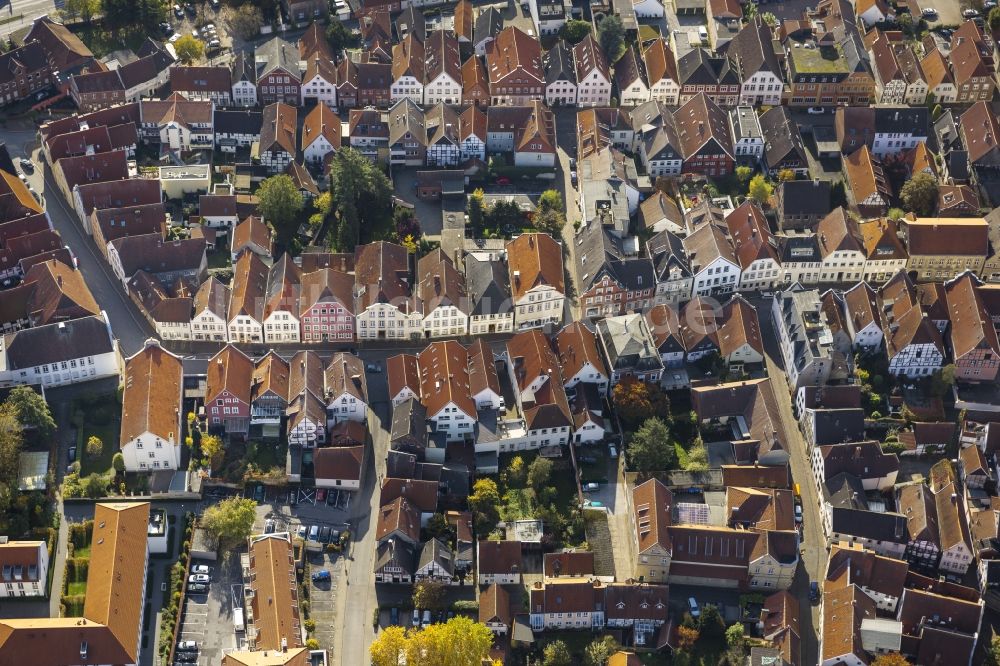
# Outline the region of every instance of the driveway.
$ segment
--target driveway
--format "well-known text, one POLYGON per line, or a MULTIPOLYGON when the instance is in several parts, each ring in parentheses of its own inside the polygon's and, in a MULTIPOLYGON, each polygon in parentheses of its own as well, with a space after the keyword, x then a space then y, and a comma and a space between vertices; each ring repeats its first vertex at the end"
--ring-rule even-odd
POLYGON ((330 580, 317 582, 310 579, 307 584, 309 591, 309 617, 315 621, 316 627, 314 635, 321 648, 329 649, 332 663, 345 663, 338 661, 335 649, 337 618, 337 597, 343 577, 338 553, 318 553, 309 553, 308 560, 311 574, 324 569, 330 572, 331 576, 330 580))

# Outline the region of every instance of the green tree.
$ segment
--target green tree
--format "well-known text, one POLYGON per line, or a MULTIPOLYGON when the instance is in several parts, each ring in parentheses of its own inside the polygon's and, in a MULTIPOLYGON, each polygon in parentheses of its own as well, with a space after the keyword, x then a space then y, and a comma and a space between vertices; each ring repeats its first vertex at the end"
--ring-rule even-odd
POLYGON ((473 486, 473 492, 468 498, 469 507, 475 513, 477 530, 484 529, 491 529, 497 518, 500 499, 496 483, 492 478, 481 478, 476 480, 473 486))
POLYGON ((391 224, 393 192, 387 177, 373 162, 351 148, 343 148, 335 153, 330 166, 330 189, 336 223, 331 230, 333 246, 340 252, 352 251, 360 241, 361 229, 385 229, 391 224))
POLYGON ((654 417, 647 420, 632 437, 626 452, 627 461, 631 470, 640 472, 667 471, 675 468, 677 463, 676 452, 671 442, 669 428, 663 420, 654 417))
POLYGON ((119 450, 113 455, 112 462, 112 466, 116 473, 120 474, 124 473, 125 469, 125 463, 123 455, 119 450))
POLYGON ((990 9, 988 16, 988 22, 990 27, 993 32, 1000 30, 1000 7, 994 7, 990 9))
POLYGON ((573 45, 577 44, 585 38, 591 31, 591 23, 584 20, 573 19, 566 22, 561 29, 559 35, 564 40, 573 45))
POLYGON ((250 3, 246 3, 234 9, 230 15, 229 21, 229 25, 232 31, 239 37, 244 40, 249 40, 259 34, 260 30, 264 23, 264 19, 261 9, 250 3))
POLYGON ((900 192, 900 198, 906 209, 915 213, 919 216, 924 217, 932 215, 936 207, 938 192, 937 180, 925 171, 915 175, 904 184, 900 192))
POLYGON ((480 232, 483 228, 485 216, 484 193, 481 188, 476 188, 468 198, 467 211, 470 226, 476 233, 480 232))
POLYGON ((414 589, 412 597, 413 604, 415 608, 420 609, 440 610, 444 604, 446 592, 445 586, 441 583, 429 581, 420 581, 414 585, 414 589))
POLYGON ((17 416, 16 409, 9 403, 0 404, 0 515, 4 514, 9 509, 19 470, 19 465, 23 433, 21 424, 17 416))
POLYGON ((897 207, 893 207, 889 209, 887 215, 888 219, 896 221, 901 220, 905 215, 905 211, 897 207))
POLYGON ((708 470, 708 454, 707 449, 701 437, 697 437, 694 441, 688 453, 688 460, 685 469, 691 472, 702 472, 708 470))
POLYGON ((556 189, 547 189, 539 197, 538 210, 563 210, 563 201, 562 196, 556 189))
POLYGON ((778 177, 780 182, 784 182, 793 181, 797 178, 795 171, 788 169, 784 169, 779 172, 778 177))
POLYGON ((104 445, 101 439, 95 435, 91 435, 88 439, 85 446, 86 454, 91 458, 99 458, 103 452, 104 445))
POLYGON ((538 230, 554 237, 559 238, 565 225, 566 218, 563 212, 557 209, 538 210, 533 219, 533 226, 538 230))
POLYGON ((221 550, 239 545, 250 536, 256 516, 256 502, 252 499, 237 497, 231 497, 207 508, 203 513, 201 519, 201 526, 216 539, 221 550))
POLYGON ((931 114, 931 119, 936 122, 940 117, 943 113, 943 107, 939 104, 935 104, 932 109, 931 114))
POLYGON ((102 497, 106 494, 108 485, 107 479, 103 476, 95 473, 88 476, 84 482, 83 490, 86 496, 92 498, 98 498, 102 497))
POLYGON ((743 624, 738 622, 727 628, 725 632, 726 643, 732 648, 738 647, 742 647, 745 643, 746 638, 743 624))
POLYGON ((206 434, 201 437, 200 448, 204 457, 208 459, 211 468, 216 469, 221 466, 222 460, 224 456, 224 449, 222 439, 215 435, 210 435, 206 434))
POLYGON ((6 402, 14 408, 18 419, 24 428, 34 429, 41 438, 50 438, 57 428, 48 405, 42 396, 29 386, 18 386, 11 389, 6 402))
POLYGON ((95 15, 101 11, 101 4, 100 0, 66 0, 61 11, 63 18, 71 21, 78 18, 84 22, 89 24, 95 15))
MULTIPOLYGON (((738 180, 745 185, 749 182, 753 174, 753 169, 748 166, 738 166, 735 171, 735 174, 738 180)), ((755 5, 755 3, 748 3, 748 6, 755 5)))
POLYGON ((760 16, 764 23, 773 29, 778 26, 778 21, 776 17, 772 12, 766 12, 760 16))
POLYGON ((585 648, 583 658, 584 666, 605 666, 612 655, 621 648, 612 636, 604 636, 594 640, 585 648))
POLYGON ((616 62, 623 55, 626 48, 625 43, 625 31, 621 18, 615 14, 611 14, 603 17, 597 25, 597 30, 598 40, 608 59, 612 63, 616 62))
POLYGON ((1000 634, 995 634, 992 638, 987 652, 987 656, 990 664, 990 666, 1000 666, 1000 634))
POLYGON ((330 22, 326 32, 327 39, 335 54, 339 54, 345 49, 359 47, 359 39, 340 21, 335 20, 330 22))
POLYGON ((761 205, 767 205, 773 192, 773 187, 762 174, 757 174, 750 181, 748 192, 748 197, 754 200, 761 205))
POLYGON ((295 185, 291 177, 285 174, 281 174, 265 179, 261 184, 257 192, 259 203, 259 210, 262 216, 274 229, 279 243, 287 245, 293 240, 298 228, 298 216, 303 207, 304 203, 302 195, 295 185))
POLYGON ((524 225, 525 221, 524 215, 518 205, 514 201, 497 200, 486 214, 486 222, 488 226, 504 232, 509 229, 517 229, 524 225))
POLYGON ((700 640, 710 645, 722 643, 726 637, 726 625, 717 607, 712 604, 706 604, 703 609, 699 618, 698 627, 700 640))
POLYGON ((174 48, 178 58, 181 62, 188 65, 200 59, 204 56, 205 48, 205 43, 197 39, 190 35, 182 35, 174 44, 174 48))
POLYGON ((561 640, 554 640, 546 645, 543 651, 543 666, 572 666, 573 662, 573 657, 566 643, 561 640))
POLYGON ((506 470, 507 482, 509 486, 519 488, 525 485, 527 477, 527 468, 522 457, 517 454, 511 461, 506 470))
POLYGON ((447 535, 449 532, 449 526, 443 514, 439 513, 433 513, 428 519, 425 529, 428 535, 432 538, 440 538, 447 535))
POLYGON ((535 491, 536 495, 541 493, 543 489, 547 486, 550 480, 553 467, 553 462, 549 459, 538 455, 528 467, 527 478, 528 485, 535 491))
POLYGON ((743 5, 743 16, 748 22, 752 22, 754 18, 759 15, 759 10, 758 3, 752 0, 743 5))
POLYGON ((846 186, 843 180, 836 180, 831 186, 831 208, 846 207, 848 203, 846 190, 846 186))
POLYGON ((931 376, 931 385, 930 390, 933 395, 943 397, 954 385, 956 381, 956 368, 954 364, 947 364, 931 376))

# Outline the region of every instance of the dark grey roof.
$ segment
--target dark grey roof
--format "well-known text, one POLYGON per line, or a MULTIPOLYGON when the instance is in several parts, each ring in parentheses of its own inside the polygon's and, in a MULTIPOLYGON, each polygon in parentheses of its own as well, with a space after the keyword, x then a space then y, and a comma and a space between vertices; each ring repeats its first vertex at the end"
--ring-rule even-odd
POLYGON ((214 129, 216 133, 227 134, 239 134, 260 135, 263 119, 262 111, 249 109, 222 110, 217 108, 214 112, 214 129))
POLYGON ((450 548, 438 539, 434 538, 426 542, 421 550, 417 566, 417 571, 435 560, 447 573, 454 574, 454 558, 450 548))
POLYGON ((822 258, 815 233, 805 235, 796 235, 780 236, 779 252, 781 263, 792 262, 820 262, 822 258))
POLYGON ((387 539, 377 549, 374 570, 378 572, 390 566, 395 567, 412 576, 415 572, 416 554, 415 549, 403 539, 387 539))
POLYGON ((627 256, 620 246, 621 241, 610 233, 596 218, 581 228, 577 235, 576 252, 577 274, 581 283, 576 287, 581 294, 586 291, 605 273, 629 291, 644 289, 655 288, 655 280, 652 261, 647 257, 627 256))
POLYGON ((420 402, 414 398, 409 398, 394 407, 392 413, 392 420, 390 430, 390 446, 394 449, 400 448, 412 450, 414 445, 426 447, 428 436, 426 410, 420 402))
POLYGON ((569 81, 575 85, 577 82, 572 53, 564 40, 559 40, 549 51, 544 54, 542 61, 546 84, 551 84, 558 81, 569 81))
POLYGON ((679 268, 685 278, 691 276, 690 266, 680 237, 666 229, 654 235, 646 244, 647 254, 652 262, 655 276, 658 281, 666 281, 672 269, 679 268))
POLYGON ((834 507, 831 512, 832 516, 831 524, 833 532, 840 534, 886 542, 904 544, 908 542, 907 522, 905 516, 895 513, 887 513, 834 507))
POLYGON ((639 314, 628 314, 601 319, 597 324, 597 332, 609 366, 616 371, 640 373, 663 369, 663 364, 645 318, 639 314))
POLYGON ((949 177, 956 180, 968 180, 970 176, 968 152, 964 150, 953 150, 948 153, 946 157, 947 168, 949 177))
POLYGON ((232 80, 234 84, 241 81, 247 81, 256 85, 257 80, 254 57, 250 52, 242 51, 236 55, 231 66, 232 74, 232 80))
POLYGON ((386 478, 402 478, 404 479, 413 478, 417 468, 417 454, 390 449, 387 453, 386 468, 386 478))
POLYGON ((740 85, 740 78, 729 58, 724 56, 714 56, 706 49, 696 48, 683 55, 678 61, 678 76, 680 85, 714 85, 718 84, 733 85, 740 85))
POLYGON ((115 349, 107 324, 101 316, 96 315, 22 330, 5 336, 4 342, 7 358, 7 369, 11 371, 108 353, 115 349))
POLYGON ((502 30, 505 25, 501 13, 492 6, 480 12, 475 21, 473 36, 473 44, 477 45, 489 39, 495 38, 502 30))
POLYGON ((775 106, 760 116, 760 124, 765 146, 765 161, 768 166, 776 166, 784 162, 794 159, 799 159, 804 166, 808 164, 806 153, 798 127, 786 106, 775 106))
POLYGON ((422 11, 413 6, 409 6, 395 19, 395 27, 398 41, 402 41, 407 35, 412 34, 414 38, 423 43, 426 38, 426 22, 422 11))
POLYGON ((906 135, 921 136, 929 136, 930 120, 928 107, 923 106, 905 107, 907 106, 889 107, 875 106, 874 111, 874 128, 876 133, 898 133, 906 135))
POLYGON ((494 314, 509 313, 512 309, 509 274, 506 266, 500 260, 479 259, 474 252, 466 255, 466 286, 468 295, 472 302, 471 316, 494 314))
POLYGON ((772 33, 770 28, 759 16, 744 26, 728 45, 726 53, 737 64, 741 77, 745 80, 757 72, 766 71, 781 77, 782 71, 774 50, 772 39, 772 33))
POLYGON ((824 445, 858 441, 864 439, 864 410, 859 408, 846 408, 844 409, 818 409, 813 411, 813 427, 814 445, 820 446, 824 445))
POLYGON ((934 150, 946 154, 953 150, 962 148, 962 141, 958 126, 950 109, 944 112, 933 124, 933 134, 929 138, 931 143, 936 142, 936 145, 931 146, 934 150))
POLYGON ((256 48, 255 54, 256 70, 256 76, 257 80, 274 70, 280 68, 299 78, 299 54, 296 46, 280 37, 275 37, 256 48))
POLYGON ((781 182, 778 187, 779 215, 824 215, 830 212, 830 193, 831 189, 829 181, 816 179, 817 180, 798 180, 781 182))

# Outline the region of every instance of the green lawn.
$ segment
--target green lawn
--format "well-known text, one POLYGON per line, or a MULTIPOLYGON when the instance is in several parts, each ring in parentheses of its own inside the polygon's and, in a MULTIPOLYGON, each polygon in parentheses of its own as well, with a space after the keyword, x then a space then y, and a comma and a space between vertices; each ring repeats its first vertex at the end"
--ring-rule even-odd
POLYGON ((79 559, 85 559, 89 560, 91 551, 91 547, 89 543, 86 546, 79 548, 74 547, 73 557, 79 559))
POLYGON ((65 617, 83 617, 84 601, 83 597, 63 597, 62 602, 65 606, 65 617))
POLYGON ((119 439, 120 428, 117 418, 106 426, 98 426, 86 423, 78 439, 78 447, 77 456, 81 466, 80 476, 84 477, 93 473, 106 474, 111 471, 113 455, 119 450, 119 439), (91 436, 97 436, 103 443, 103 449, 101 455, 95 458, 86 454, 86 444, 91 436))
POLYGON ((70 582, 67 586, 67 596, 85 595, 87 586, 87 582, 70 582))

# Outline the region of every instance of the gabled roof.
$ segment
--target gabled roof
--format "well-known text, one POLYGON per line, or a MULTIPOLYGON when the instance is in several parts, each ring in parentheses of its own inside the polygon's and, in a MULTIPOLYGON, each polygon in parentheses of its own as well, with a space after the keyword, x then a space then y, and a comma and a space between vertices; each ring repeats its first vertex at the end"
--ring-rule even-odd
POLYGON ((593 72, 597 72, 610 83, 611 77, 607 59, 603 50, 592 33, 588 33, 573 49, 573 59, 575 64, 576 76, 576 81, 582 81, 593 72))
POLYGON ((432 343, 423 349, 417 356, 420 373, 420 392, 421 400, 430 418, 436 418, 444 408, 450 404, 454 405, 471 418, 475 418, 476 407, 470 393, 469 376, 469 358, 467 350, 456 341, 440 341, 432 343))
POLYGON ((564 40, 558 40, 552 48, 543 55, 542 62, 546 84, 550 85, 560 81, 566 81, 576 85, 578 81, 578 76, 574 67, 572 51, 564 40))
POLYGON ((227 320, 231 322, 239 315, 248 315, 262 325, 268 279, 268 269, 259 256, 251 252, 246 252, 240 255, 234 268, 234 275, 232 285, 232 294, 229 307, 227 320))
POLYGON ((654 86, 662 80, 673 81, 676 85, 678 82, 678 76, 675 56, 670 49, 666 39, 659 38, 652 41, 643 52, 643 59, 649 86, 654 86))
POLYGON ((220 66, 182 66, 170 68, 170 88, 172 92, 192 92, 208 94, 212 93, 231 94, 232 82, 232 72, 228 67, 220 66))
POLYGON ((33 265, 25 275, 22 285, 31 287, 31 294, 26 305, 33 326, 45 325, 63 319, 100 314, 100 309, 84 280, 82 273, 56 260, 49 260, 33 265))
POLYGON ((255 363, 251 386, 251 403, 269 394, 279 397, 283 403, 287 403, 289 382, 289 364, 272 350, 262 357, 255 363))
POLYGON ((556 336, 554 341, 556 350, 559 356, 563 377, 572 378, 588 363, 607 380, 608 373, 603 360, 598 351, 596 335, 582 323, 578 321, 565 326, 556 336))
MULTIPOLYGON (((317 21, 313 21, 298 40, 299 55, 299 59, 303 61, 308 61, 318 57, 323 60, 332 63, 336 58, 328 40, 323 26, 317 21)), ((308 76, 303 80, 309 80, 308 76)))
POLYGON ((684 158, 688 159, 704 151, 713 154, 722 152, 730 156, 734 155, 727 114, 704 93, 700 93, 676 110, 674 116, 684 158))
POLYGON ((294 157, 296 153, 297 119, 297 108, 279 102, 265 106, 263 112, 263 121, 261 130, 260 151, 281 150, 294 157))
POLYGON ((989 105, 984 100, 976 103, 961 115, 960 124, 964 147, 968 152, 970 164, 975 164, 997 149, 1000 142, 1000 123, 989 105))
POLYGON ((541 48, 537 39, 528 35, 516 27, 512 26, 500 31, 488 50, 487 61, 490 82, 491 86, 529 83, 535 81, 542 82, 544 78, 541 62, 541 48), (507 78, 519 70, 524 74, 512 79, 507 78))
POLYGON ((785 162, 797 160, 803 165, 807 165, 808 161, 798 126, 787 107, 778 105, 769 109, 762 114, 759 119, 762 135, 765 145, 765 161, 771 167, 776 167, 785 162))
POLYGON ((424 45, 412 34, 408 34, 401 42, 393 46, 392 78, 395 82, 405 76, 413 77, 422 84, 426 83, 425 74, 425 68, 426 62, 424 45))
POLYGON ((471 395, 475 396, 483 391, 490 391, 497 395, 501 395, 501 390, 493 353, 491 349, 483 339, 479 337, 468 349, 469 365, 468 369, 469 377, 469 386, 471 395))
POLYGON ((230 288, 215 277, 210 275, 199 287, 194 298, 194 312, 195 316, 206 310, 211 312, 223 320, 227 320, 227 316, 230 299, 230 288))
POLYGON ((356 355, 345 352, 338 352, 333 355, 324 372, 325 393, 332 400, 346 394, 352 396, 364 404, 368 404, 367 385, 364 363, 356 355))
POLYGON ((495 39, 504 28, 504 20, 502 15, 494 6, 489 6, 480 11, 475 20, 472 43, 478 45, 488 40, 495 39))
POLYGON ((756 203, 748 199, 726 217, 726 222, 735 252, 741 268, 748 269, 755 261, 769 259, 778 262, 776 244, 772 240, 767 221, 762 210, 756 203))
POLYGON ((629 46, 623 56, 615 63, 614 74, 614 80, 619 90, 626 90, 632 87, 636 81, 640 81, 643 85, 648 87, 649 84, 644 64, 637 51, 634 46, 629 46))
POLYGON ((224 391, 248 404, 251 400, 251 385, 254 372, 254 364, 252 360, 237 348, 232 345, 227 344, 209 360, 206 372, 206 396, 207 400, 213 400, 224 391))
POLYGON ((303 274, 301 278, 301 289, 299 301, 300 315, 305 315, 308 310, 319 303, 330 303, 335 302, 352 314, 354 310, 354 301, 353 296, 354 278, 349 274, 329 268, 325 268, 303 274))
POLYGON ((775 53, 771 28, 759 16, 755 16, 751 21, 744 26, 729 43, 726 53, 736 64, 743 80, 747 80, 754 74, 760 72, 769 72, 781 78, 782 70, 775 53))
POLYGON ((646 552, 654 545, 658 545, 668 553, 672 552, 672 545, 668 528, 671 524, 671 512, 673 500, 672 493, 663 483, 656 479, 651 479, 633 488, 633 506, 636 513, 633 518, 637 534, 639 554, 646 552))
POLYGON ((446 75, 456 83, 461 83, 462 79, 461 68, 461 59, 458 39, 449 31, 439 29, 429 32, 425 44, 426 63, 425 68, 425 82, 429 84, 442 75, 446 75))
POLYGON ((182 442, 179 429, 181 404, 181 389, 183 370, 180 358, 165 350, 157 342, 147 342, 144 348, 126 361, 120 436, 120 443, 130 442, 147 432, 167 442, 173 439, 175 446, 182 442))
POLYGON ((341 149, 341 129, 342 125, 339 117, 325 104, 316 105, 307 115, 303 124, 301 140, 301 148, 304 150, 314 143, 319 137, 324 137, 335 150, 341 149))
POLYGON ((857 226, 853 219, 849 217, 843 207, 838 207, 822 218, 816 228, 821 254, 825 258, 838 251, 862 251, 862 246, 855 234, 857 226))
POLYGON ((722 258, 731 263, 738 266, 739 262, 731 241, 723 231, 716 224, 703 224, 694 231, 684 238, 682 242, 689 259, 692 272, 697 273, 705 268, 716 259, 722 258))
POLYGON ((536 233, 525 233, 507 243, 508 263, 511 279, 512 294, 515 302, 520 300, 527 292, 537 286, 548 285, 560 293, 565 292, 561 245, 546 234, 536 233))
MULTIPOLYGON (((279 69, 298 79, 299 75, 298 63, 300 59, 298 48, 281 37, 277 36, 256 47, 254 60, 256 64, 255 66, 256 80, 259 80, 274 71, 279 69)), ((240 80, 240 76, 234 76, 234 80, 240 80)))
POLYGON ((855 200, 860 204, 864 202, 873 195, 878 195, 883 201, 888 202, 892 195, 891 186, 883 171, 881 163, 874 158, 867 146, 864 145, 844 159, 844 169, 855 200))
POLYGON ((402 246, 384 241, 379 241, 370 244, 358 246, 355 251, 355 289, 358 294, 358 311, 363 311, 375 303, 390 303, 407 312, 412 308, 409 284, 409 260, 406 250, 402 246))
POLYGON ((995 327, 984 307, 978 288, 982 283, 973 273, 968 271, 944 284, 950 325, 950 334, 953 354, 957 360, 976 350, 984 350, 1000 357, 1000 344, 995 327))
POLYGON ((756 308, 739 294, 735 294, 726 304, 723 308, 721 323, 718 333, 719 352, 722 356, 727 357, 747 344, 759 354, 763 355, 764 351, 762 336, 756 308))

